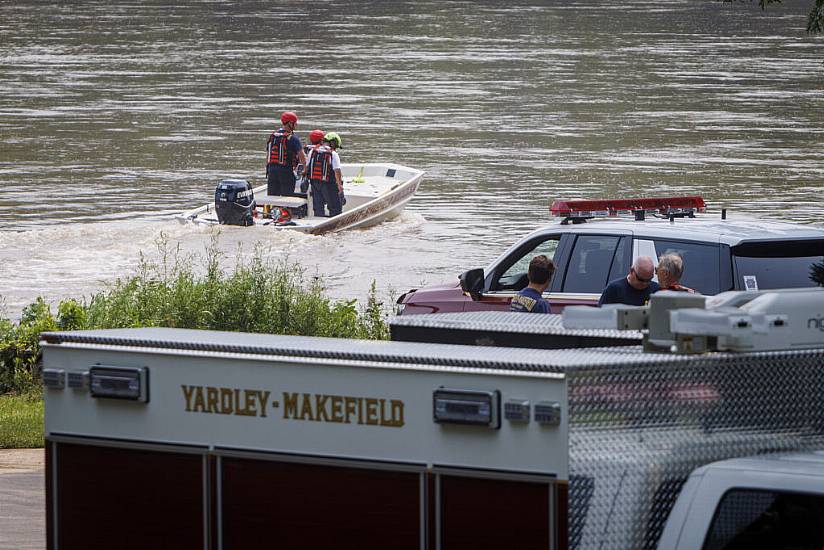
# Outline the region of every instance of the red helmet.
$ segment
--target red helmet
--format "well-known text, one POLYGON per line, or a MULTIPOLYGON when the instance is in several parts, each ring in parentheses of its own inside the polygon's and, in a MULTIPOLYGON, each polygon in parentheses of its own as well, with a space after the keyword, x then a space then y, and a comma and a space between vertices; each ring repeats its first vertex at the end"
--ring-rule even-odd
POLYGON ((285 123, 291 122, 297 124, 298 120, 297 116, 294 112, 286 111, 281 116, 281 120, 282 124, 287 124, 285 123))
POLYGON ((316 144, 321 142, 326 134, 322 130, 318 129, 312 130, 309 134, 309 139, 312 144, 316 144))

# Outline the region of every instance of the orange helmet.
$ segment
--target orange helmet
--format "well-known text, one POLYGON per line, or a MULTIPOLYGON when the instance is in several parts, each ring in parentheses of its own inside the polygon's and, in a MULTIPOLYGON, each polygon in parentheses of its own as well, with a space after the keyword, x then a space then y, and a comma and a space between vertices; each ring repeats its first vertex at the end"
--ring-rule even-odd
POLYGON ((312 130, 309 134, 309 139, 312 144, 316 144, 321 142, 326 134, 322 130, 318 129, 312 130))
POLYGON ((282 124, 287 124, 285 123, 291 122, 297 124, 298 120, 297 116, 294 112, 286 111, 281 116, 281 120, 282 124))

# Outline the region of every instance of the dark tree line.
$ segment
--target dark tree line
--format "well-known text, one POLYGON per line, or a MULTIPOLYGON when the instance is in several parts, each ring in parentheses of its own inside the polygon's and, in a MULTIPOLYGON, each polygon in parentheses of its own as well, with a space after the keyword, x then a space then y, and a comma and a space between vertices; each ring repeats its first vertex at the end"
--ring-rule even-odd
MULTIPOLYGON (((813 34, 821 33, 824 26, 824 0, 815 0, 815 1, 808 16, 807 27, 806 29, 808 33, 813 34)), ((781 3, 781 0, 758 0, 759 5, 762 9, 766 9, 767 5, 773 3, 781 3)), ((727 2, 743 1, 745 0, 721 0, 727 2)))

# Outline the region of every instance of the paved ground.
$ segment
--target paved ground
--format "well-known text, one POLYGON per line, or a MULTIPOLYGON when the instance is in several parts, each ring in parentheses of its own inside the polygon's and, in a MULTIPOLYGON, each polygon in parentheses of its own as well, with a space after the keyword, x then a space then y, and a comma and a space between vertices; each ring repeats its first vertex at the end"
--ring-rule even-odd
POLYGON ((8 450, 0 449, 0 550, 23 550, 36 549, 41 550, 45 548, 44 449, 32 449, 8 450))

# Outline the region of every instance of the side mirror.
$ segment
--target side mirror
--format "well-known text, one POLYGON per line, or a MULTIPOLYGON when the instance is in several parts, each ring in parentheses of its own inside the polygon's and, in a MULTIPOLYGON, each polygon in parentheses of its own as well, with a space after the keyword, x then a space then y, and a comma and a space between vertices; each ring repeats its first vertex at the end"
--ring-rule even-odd
POLYGON ((461 287, 463 291, 469 294, 471 298, 475 301, 479 300, 484 286, 484 274, 483 269, 478 268, 463 272, 459 277, 461 287))

